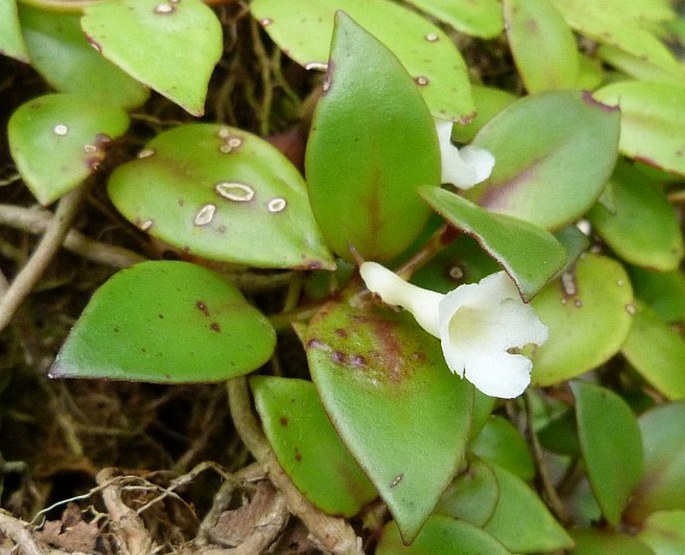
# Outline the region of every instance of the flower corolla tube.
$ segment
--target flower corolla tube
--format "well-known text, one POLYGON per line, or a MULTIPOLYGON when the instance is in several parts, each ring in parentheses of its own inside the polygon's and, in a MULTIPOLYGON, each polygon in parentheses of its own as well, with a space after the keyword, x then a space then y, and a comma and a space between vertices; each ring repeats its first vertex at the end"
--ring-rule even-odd
POLYGON ((477 283, 461 285, 445 295, 418 287, 405 281, 389 270, 374 262, 364 262, 360 268, 361 277, 370 291, 380 296, 384 303, 400 306, 408 310, 423 329, 440 340, 445 361, 452 372, 467 379, 486 395, 501 398, 513 398, 519 396, 529 384, 532 363, 526 356, 509 351, 531 344, 542 345, 548 338, 548 329, 539 319, 530 305, 523 303, 513 280, 503 271, 489 275, 477 283))
POLYGON ((489 177, 495 164, 494 156, 488 150, 473 146, 467 146, 459 149, 451 143, 451 137, 453 122, 434 119, 439 142, 441 159, 441 183, 447 183, 452 184, 461 189, 468 189, 489 177))

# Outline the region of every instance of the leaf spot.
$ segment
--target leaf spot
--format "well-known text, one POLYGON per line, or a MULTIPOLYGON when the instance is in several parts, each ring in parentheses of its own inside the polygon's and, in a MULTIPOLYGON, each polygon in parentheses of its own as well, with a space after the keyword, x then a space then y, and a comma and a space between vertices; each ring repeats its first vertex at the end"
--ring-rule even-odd
POLYGON ((142 159, 150 157, 154 155, 155 154, 155 150, 150 148, 144 148, 138 153, 137 157, 138 159, 142 159))
POLYGON ((221 331, 221 327, 219 323, 217 322, 212 322, 209 327, 210 327, 211 330, 217 333, 220 333, 221 331))
POLYGON ((625 305, 625 309, 628 314, 632 316, 633 315, 636 313, 636 308, 634 304, 633 303, 629 303, 625 305))
POLYGON ((260 20, 260 24, 264 27, 266 27, 272 24, 273 22, 273 20, 269 18, 264 18, 260 20))
POLYGON ((270 200, 267 206, 268 211, 272 213, 278 213, 283 211, 287 206, 287 201, 283 198, 277 197, 270 200))
POLYGON ((430 82, 428 78, 424 76, 419 76, 415 78, 414 79, 415 83, 420 86, 426 86, 430 84, 430 82))
POLYGON ((279 420, 280 425, 285 427, 286 426, 288 425, 288 418, 284 416, 281 416, 279 420))
POLYGON ((464 272, 462 268, 460 266, 456 265, 451 267, 448 271, 448 275, 451 280, 455 281, 459 281, 464 276, 464 272))
POLYGON ((212 204, 206 204, 199 210, 195 217, 194 222, 195 226, 203 226, 209 224, 213 219, 215 215, 216 211, 216 205, 212 204))
POLYGON ((67 125, 62 124, 58 124, 53 127, 53 133, 56 135, 61 136, 65 136, 68 134, 69 130, 67 125))
POLYGON ((425 35, 425 39, 429 42, 435 42, 439 40, 439 36, 436 34, 432 33, 425 35))
POLYGON ((403 473, 399 473, 390 483, 388 487, 393 488, 400 484, 400 483, 403 479, 404 475, 403 473))
POLYGON ((206 317, 210 316, 209 310, 205 302, 199 299, 196 303, 196 308, 202 312, 206 317))
POLYGON ((153 227, 154 225, 154 220, 150 219, 143 221, 139 226, 142 231, 147 231, 153 227))
POLYGON ((154 9, 154 13, 161 15, 167 15, 172 13, 175 11, 175 7, 173 5, 166 3, 168 4, 161 4, 157 5, 154 9))
POLYGON ((245 184, 237 182, 221 182, 215 185, 215 191, 222 197, 235 202, 249 202, 254 198, 255 192, 253 188, 245 184))

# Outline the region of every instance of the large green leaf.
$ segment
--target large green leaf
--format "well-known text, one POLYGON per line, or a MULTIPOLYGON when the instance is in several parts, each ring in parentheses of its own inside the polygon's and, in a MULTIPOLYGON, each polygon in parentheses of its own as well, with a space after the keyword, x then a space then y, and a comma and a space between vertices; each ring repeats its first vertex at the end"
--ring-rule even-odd
POLYGON ((255 404, 261 418, 265 433, 274 450, 280 464, 296 486, 311 502, 327 513, 351 517, 377 496, 375 489, 346 449, 332 426, 321 405, 313 383, 304 380, 262 376, 252 376, 250 383, 255 399, 255 404))
POLYGON ((26 45, 31 59, 31 65, 37 71, 59 92, 67 92, 78 93, 100 102, 117 104, 128 109, 141 105, 149 96, 148 89, 96 52, 88 42, 81 28, 79 15, 39 9, 22 4, 19 11, 26 45))
POLYGON ((458 229, 474 237, 489 254, 498 261, 516 283, 524 299, 528 302, 566 263, 566 250, 553 235, 541 228, 522 220, 505 215, 489 212, 459 196, 443 189, 427 186, 419 187, 419 194, 442 216, 458 229))
POLYGON ((629 334, 621 350, 623 354, 637 371, 660 392, 669 399, 680 399, 685 398, 685 341, 679 333, 666 324, 655 310, 642 303, 637 303, 634 321, 629 334))
POLYGON ((221 381, 245 374, 259 367, 269 359, 275 347, 275 333, 268 320, 245 300, 238 289, 218 274, 206 268, 183 262, 171 261, 153 261, 139 264, 116 274, 95 293, 61 349, 50 371, 51 377, 105 378, 109 379, 168 383, 221 381))
POLYGON ((639 57, 630 54, 619 48, 606 44, 601 44, 596 52, 599 57, 599 61, 603 61, 609 64, 623 72, 628 76, 641 81, 658 82, 662 82, 681 87, 685 87, 685 69, 680 73, 666 70, 661 67, 639 57))
POLYGON ((504 24, 501 4, 496 0, 409 0, 409 2, 437 19, 446 23, 462 33, 487 39, 496 37, 501 34, 504 29, 504 24))
POLYGON ((620 522, 622 512, 633 489, 641 479, 643 470, 642 445, 640 432, 636 418, 624 400, 612 391, 590 383, 578 381, 571 384, 576 404, 576 417, 581 448, 588 477, 596 499, 606 520, 614 526, 620 522))
POLYGON ((554 518, 543 503, 538 495, 516 476, 508 471, 495 465, 490 465, 499 486, 499 497, 494 513, 483 529, 504 545, 509 550, 516 553, 526 553, 554 551, 572 547, 573 542, 562 526, 554 518))
POLYGON ((576 40, 572 32, 558 11, 546 0, 503 0, 507 36, 516 66, 525 86, 529 93, 551 90, 577 88, 579 73, 579 58, 576 40))
POLYGON ((372 481, 397 522, 405 541, 411 541, 435 506, 442 492, 453 478, 463 457, 471 418, 473 387, 449 372, 444 362, 439 342, 422 331, 406 313, 397 313, 389 309, 355 308, 342 304, 329 303, 314 317, 306 333, 305 344, 311 373, 325 409, 345 444, 372 481))
POLYGON ((117 106, 93 102, 82 96, 71 94, 52 94, 33 99, 19 107, 12 115, 8 124, 8 134, 11 154, 24 181, 42 205, 47 205, 78 185, 97 169, 104 158, 107 147, 113 139, 126 131, 129 121, 127 114, 117 106))
POLYGON ((459 555, 507 555, 511 553, 503 545, 487 533, 467 522, 457 520, 441 515, 431 515, 414 542, 410 545, 404 545, 399 530, 395 522, 391 521, 385 525, 381 533, 381 537, 375 553, 379 555, 454 555, 457 548, 459 555))
MULTIPOLYGON (((325 67, 328 58, 336 11, 341 10, 345 12, 394 53, 415 81, 415 85, 421 92, 433 115, 437 118, 467 122, 475 114, 471 97, 466 65, 451 39, 438 27, 407 8, 386 0, 259 0, 255 0, 249 5, 253 16, 259 20, 274 41, 291 57, 306 68, 312 69, 325 67)), ((372 58, 359 60, 360 65, 366 62, 364 75, 371 74, 370 80, 382 81, 381 69, 372 58)), ((389 91, 387 100, 392 100, 393 96, 389 91)), ((354 152, 364 152, 355 147, 354 152)))
POLYGON ((581 257, 573 269, 563 275, 561 279, 551 283, 531 302, 540 320, 549 327, 549 337, 546 343, 535 350, 532 357, 533 362, 532 383, 543 386, 555 384, 581 374, 604 363, 618 351, 628 334, 632 323, 632 314, 635 310, 630 282, 623 267, 613 260, 593 254, 587 254, 581 257))
POLYGON ((635 538, 626 534, 609 530, 600 530, 588 528, 575 528, 570 531, 572 537, 575 543, 575 548, 568 552, 572 555, 593 555, 615 553, 619 553, 622 555, 654 555, 654 552, 646 545, 635 538))
POLYGON ((683 256, 683 239, 676 213, 663 194, 652 182, 634 169, 624 164, 619 164, 611 180, 612 202, 611 210, 600 204, 595 205, 588 214, 588 218, 600 236, 617 254, 630 263, 662 271, 676 270, 683 256))
POLYGON ((326 248, 310 209, 305 184, 300 173, 276 148, 254 135, 232 127, 209 124, 187 124, 158 135, 140 153, 137 160, 118 167, 110 179, 108 189, 112 201, 125 217, 151 234, 187 252, 207 258, 269 268, 334 268, 333 260, 326 248))
POLYGON ((594 93, 597 99, 607 104, 620 106, 621 118, 620 151, 625 155, 658 168, 685 176, 685 93, 682 88, 664 83, 652 83, 636 81, 625 81, 606 86, 594 93))
POLYGON ((572 91, 552 91, 534 95, 518 100, 483 127, 473 141, 474 145, 488 149, 495 156, 496 162, 493 172, 489 179, 466 192, 467 198, 492 211, 516 217, 547 228, 558 228, 582 216, 599 196, 614 167, 617 154, 619 130, 619 112, 599 103, 588 92, 572 91))
POLYGON ((331 66, 328 73, 326 89, 315 114, 306 153, 306 174, 313 211, 331 248, 341 257, 352 260, 351 246, 365 259, 386 260, 397 255, 412 243, 427 222, 431 210, 418 200, 414 190, 420 185, 438 185, 440 178, 440 158, 436 133, 430 113, 409 76, 392 53, 377 40, 343 13, 338 12, 331 51, 331 66))
POLYGON ((639 420, 643 443, 644 459, 644 477, 639 486, 635 489, 626 513, 627 521, 638 526, 649 514, 659 510, 685 510, 685 425, 685 402, 681 401, 659 406, 643 414, 639 420))
POLYGON ((222 27, 214 12, 200 0, 111 0, 87 5, 81 23, 89 41, 101 54, 129 74, 179 105, 190 113, 199 116, 204 113, 204 105, 209 79, 215 66, 223 52, 222 27))
POLYGON ((15 0, 3 0, 0 4, 0 54, 11 57, 23 62, 29 63, 29 55, 23 37, 18 15, 17 4, 15 0))

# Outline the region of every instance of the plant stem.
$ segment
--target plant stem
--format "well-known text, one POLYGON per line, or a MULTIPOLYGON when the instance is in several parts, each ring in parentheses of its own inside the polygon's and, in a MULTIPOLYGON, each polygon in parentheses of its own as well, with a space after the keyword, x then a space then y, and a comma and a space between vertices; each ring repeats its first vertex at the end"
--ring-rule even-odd
POLYGON ((325 549, 335 554, 348 555, 361 555, 361 541, 344 519, 326 515, 305 498, 295 486, 279 464, 260 427, 252 411, 247 383, 245 377, 240 377, 227 382, 227 389, 231 414, 237 431, 246 446, 258 462, 265 467, 273 484, 284 496, 291 512, 299 518, 325 549))
POLYGON ((453 228, 446 223, 435 232, 421 249, 415 253, 413 257, 397 269, 395 273, 404 279, 408 281, 416 271, 428 262, 447 245, 456 239, 457 234, 453 228))
POLYGON ((72 224, 85 193, 84 185, 66 194, 59 202, 54 217, 48 226, 36 249, 22 270, 18 273, 8 289, 0 300, 0 332, 8 325, 16 311, 30 293, 45 272, 53 258, 60 248, 68 231, 72 224))

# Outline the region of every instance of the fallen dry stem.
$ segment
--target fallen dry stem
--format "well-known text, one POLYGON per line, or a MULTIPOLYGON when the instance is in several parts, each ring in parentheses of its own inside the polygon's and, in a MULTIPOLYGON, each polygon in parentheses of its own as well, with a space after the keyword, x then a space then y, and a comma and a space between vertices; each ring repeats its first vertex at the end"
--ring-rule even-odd
MULTIPOLYGON (((119 269, 126 268, 136 263, 146 260, 143 256, 125 248, 96 241, 86 236, 80 232, 72 229, 67 232, 63 244, 64 248, 86 259, 100 264, 119 269)), ((52 224, 53 216, 50 211, 37 208, 26 208, 12 205, 0 204, 0 224, 34 234, 44 233, 52 224)))

